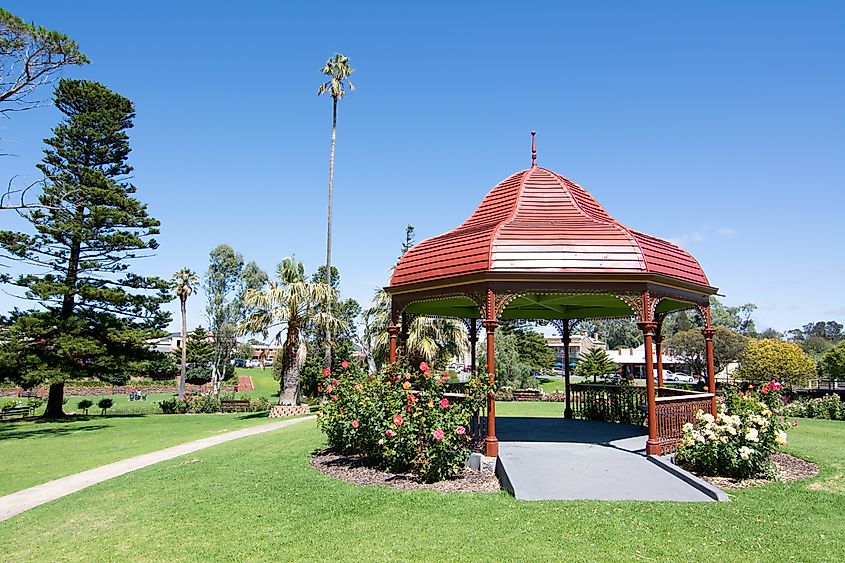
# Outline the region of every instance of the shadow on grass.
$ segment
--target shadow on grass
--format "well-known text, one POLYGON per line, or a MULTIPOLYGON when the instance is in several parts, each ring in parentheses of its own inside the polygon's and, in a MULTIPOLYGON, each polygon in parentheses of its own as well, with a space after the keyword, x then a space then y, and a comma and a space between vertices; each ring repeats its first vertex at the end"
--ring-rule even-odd
POLYGON ((111 425, 105 424, 91 424, 72 427, 55 426, 49 427, 29 427, 25 430, 14 427, 0 427, 0 440, 8 440, 23 439, 41 436, 58 436, 72 434, 79 432, 85 432, 101 430, 111 427, 111 425))

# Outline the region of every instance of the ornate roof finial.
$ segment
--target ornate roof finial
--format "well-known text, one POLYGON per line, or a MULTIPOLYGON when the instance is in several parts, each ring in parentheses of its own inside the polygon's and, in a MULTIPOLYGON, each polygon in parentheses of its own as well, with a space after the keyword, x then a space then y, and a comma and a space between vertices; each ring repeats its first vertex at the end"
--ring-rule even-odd
POLYGON ((532 167, 536 167, 537 165, 536 161, 537 159, 537 155, 535 137, 536 133, 537 132, 532 130, 531 132, 532 140, 532 167))

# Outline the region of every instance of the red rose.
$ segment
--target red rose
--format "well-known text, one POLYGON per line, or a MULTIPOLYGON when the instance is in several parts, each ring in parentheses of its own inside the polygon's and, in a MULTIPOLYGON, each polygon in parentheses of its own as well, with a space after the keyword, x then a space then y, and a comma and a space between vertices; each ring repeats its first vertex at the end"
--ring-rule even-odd
POLYGON ((355 420, 353 420, 351 424, 353 428, 357 429, 359 426, 359 422, 356 418, 355 420))
POLYGON ((324 376, 328 376, 332 373, 331 372, 330 368, 326 367, 328 368, 324 368, 323 373, 324 376))
POLYGON ((333 378, 331 381, 332 385, 337 386, 339 384, 338 380, 333 378))
POLYGON ((397 414, 392 417, 392 419, 393 423, 397 426, 401 426, 403 423, 403 418, 401 415, 397 414))
POLYGON ((345 360, 344 359, 341 363, 341 367, 345 369, 347 369, 349 366, 349 362, 345 360))
POLYGON ((326 388, 326 392, 328 393, 332 393, 333 389, 333 386, 331 385, 327 385, 326 388))
POLYGON ((422 362, 421 362, 419 367, 420 371, 421 371, 425 372, 430 370, 429 365, 427 364, 428 363, 424 361, 422 362))
POLYGON ((444 397, 445 398, 442 398, 439 404, 440 404, 441 408, 443 408, 445 409, 449 407, 449 403, 448 399, 444 397))

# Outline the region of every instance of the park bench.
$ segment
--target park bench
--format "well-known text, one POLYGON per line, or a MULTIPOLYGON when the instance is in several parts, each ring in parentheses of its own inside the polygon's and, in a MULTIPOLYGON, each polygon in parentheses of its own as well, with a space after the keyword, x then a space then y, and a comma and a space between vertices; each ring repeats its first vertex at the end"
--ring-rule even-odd
POLYGON ((250 408, 250 400, 221 400, 221 411, 225 413, 230 412, 249 412, 250 408))
POLYGON ((26 406, 21 407, 16 407, 8 408, 4 410, 0 411, 0 419, 12 418, 17 416, 23 418, 30 415, 30 407, 26 406))
POLYGON ((512 394, 514 401, 537 401, 541 400, 541 391, 532 389, 526 389, 522 390, 514 390, 512 394))

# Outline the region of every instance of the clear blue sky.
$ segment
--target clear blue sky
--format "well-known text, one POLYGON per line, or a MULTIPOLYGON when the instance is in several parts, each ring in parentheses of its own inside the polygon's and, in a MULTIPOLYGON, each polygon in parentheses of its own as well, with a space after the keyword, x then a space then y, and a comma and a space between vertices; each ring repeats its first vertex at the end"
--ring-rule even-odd
MULTIPOLYGON (((284 256, 295 254, 312 272, 324 259, 331 102, 316 96, 322 63, 337 50, 351 57, 357 91, 340 106, 335 185, 334 261, 342 273, 342 293, 366 303, 375 288, 385 284, 407 223, 416 225, 418 240, 456 227, 495 183, 530 164, 529 130, 538 130, 539 163, 584 185, 614 217, 631 227, 678 242, 696 256, 728 304, 756 303, 758 326, 785 330, 813 320, 845 319, 845 159, 845 2, 740 2, 404 3, 299 2, 288 7, 267 2, 42 2, 30 0, 3 2, 12 13, 72 36, 94 63, 66 74, 100 81, 136 102, 138 118, 131 136, 138 193, 163 224, 158 255, 137 265, 145 273, 167 276, 184 265, 203 273, 210 248, 223 241, 270 271, 284 256)), ((0 122, 4 147, 18 157, 0 159, 0 173, 35 179, 42 143, 60 116, 49 106, 0 122)), ((202 295, 189 301, 189 324, 204 322, 202 295)), ((0 311, 24 303, 2 294, 0 311)), ((1 221, 17 224, 10 213, 1 221)))

